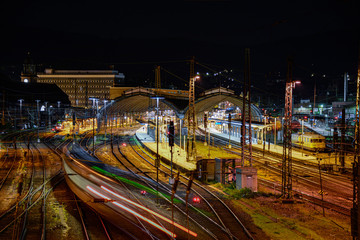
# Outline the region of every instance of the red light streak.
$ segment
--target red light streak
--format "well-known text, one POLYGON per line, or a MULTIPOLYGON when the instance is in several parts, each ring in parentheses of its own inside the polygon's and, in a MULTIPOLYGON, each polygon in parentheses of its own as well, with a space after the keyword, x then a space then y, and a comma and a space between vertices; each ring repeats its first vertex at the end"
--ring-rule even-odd
POLYGON ((154 215, 171 224, 172 224, 182 230, 194 236, 195 237, 197 237, 197 233, 193 232, 190 230, 180 225, 165 217, 145 207, 130 200, 124 197, 123 197, 107 188, 103 186, 101 186, 101 188, 115 196, 119 198, 144 210, 154 215))
MULTIPOLYGON (((111 203, 125 210, 139 218, 145 221, 162 231, 171 236, 175 238, 176 236, 175 234, 164 228, 158 224, 147 218, 143 216, 129 208, 117 202, 113 202, 111 203)), ((102 194, 94 189, 90 186, 87 186, 86 188, 95 194, 105 199, 110 200, 111 200, 110 198, 102 194)))

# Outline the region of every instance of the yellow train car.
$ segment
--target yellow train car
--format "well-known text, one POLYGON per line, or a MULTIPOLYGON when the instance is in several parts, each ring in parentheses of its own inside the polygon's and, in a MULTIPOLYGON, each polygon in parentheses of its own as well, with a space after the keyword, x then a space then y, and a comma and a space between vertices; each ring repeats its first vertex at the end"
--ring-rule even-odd
POLYGON ((292 144, 297 147, 312 151, 324 151, 326 146, 325 139, 325 137, 319 134, 306 132, 304 134, 298 133, 296 133, 292 134, 292 144))

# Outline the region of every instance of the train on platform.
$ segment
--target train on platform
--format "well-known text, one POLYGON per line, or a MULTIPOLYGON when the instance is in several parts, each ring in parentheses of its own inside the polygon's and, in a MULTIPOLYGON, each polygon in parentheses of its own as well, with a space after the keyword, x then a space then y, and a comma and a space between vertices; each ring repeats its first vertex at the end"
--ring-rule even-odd
POLYGON ((304 132, 303 135, 300 131, 299 133, 294 133, 291 135, 292 141, 292 145, 296 147, 302 148, 307 150, 317 152, 321 152, 325 150, 326 146, 326 144, 325 137, 319 134, 311 132, 304 132))

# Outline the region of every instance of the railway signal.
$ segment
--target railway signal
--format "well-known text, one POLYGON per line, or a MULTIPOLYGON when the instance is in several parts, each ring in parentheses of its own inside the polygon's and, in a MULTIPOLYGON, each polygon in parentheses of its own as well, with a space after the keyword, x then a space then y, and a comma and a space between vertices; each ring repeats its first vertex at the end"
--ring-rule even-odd
POLYGON ((231 137, 231 113, 229 113, 228 116, 228 125, 229 139, 228 148, 231 148, 231 143, 230 145, 231 137))
POLYGON ((179 181, 179 173, 180 175, 179 171, 174 181, 174 183, 172 187, 172 199, 173 197, 176 192, 179 181))
POLYGON ((208 117, 206 113, 204 115, 204 126, 205 130, 207 127, 207 123, 208 117))
POLYGON ((169 146, 172 146, 170 147, 174 146, 174 135, 175 137, 174 128, 174 122, 172 121, 170 121, 169 130, 168 132, 169 146))

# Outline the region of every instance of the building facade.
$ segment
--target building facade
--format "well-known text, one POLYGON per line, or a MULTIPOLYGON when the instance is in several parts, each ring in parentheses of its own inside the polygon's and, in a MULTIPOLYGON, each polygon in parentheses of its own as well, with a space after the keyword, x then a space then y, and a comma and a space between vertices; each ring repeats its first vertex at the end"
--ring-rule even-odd
POLYGON ((65 70, 45 69, 45 73, 37 73, 37 83, 44 83, 55 84, 67 94, 71 103, 71 106, 76 107, 88 108, 92 106, 92 102, 89 98, 95 98, 99 100, 100 106, 103 100, 110 100, 110 88, 116 86, 121 86, 124 81, 124 74, 114 70, 65 70))

